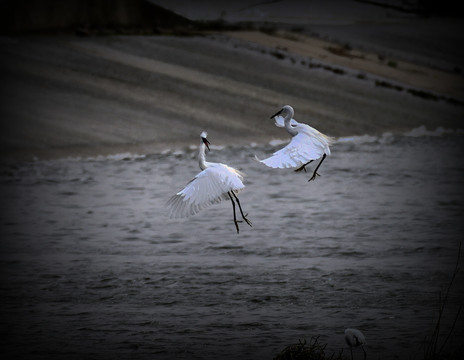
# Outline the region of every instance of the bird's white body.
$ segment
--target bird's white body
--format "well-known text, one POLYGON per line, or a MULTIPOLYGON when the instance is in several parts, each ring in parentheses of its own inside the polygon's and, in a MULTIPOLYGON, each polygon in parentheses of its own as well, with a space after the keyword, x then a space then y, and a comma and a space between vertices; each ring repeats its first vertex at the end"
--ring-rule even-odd
MULTIPOLYGON (((262 163, 272 168, 297 168, 309 162, 309 161, 321 158, 324 154, 329 155, 331 154, 329 146, 333 143, 333 139, 323 134, 317 130, 306 124, 300 123, 293 119, 291 119, 290 124, 296 133, 288 145, 276 152, 271 157, 259 161, 262 163)), ((275 123, 277 127, 284 127, 284 118, 281 116, 275 116, 275 123)))
POLYGON ((293 136, 289 144, 269 157, 263 160, 257 160, 267 166, 273 168, 299 168, 313 161, 331 154, 329 146, 334 142, 334 139, 321 133, 317 130, 306 124, 297 122, 293 117, 294 111, 291 106, 285 105, 280 112, 273 116, 275 120, 275 126, 285 128, 287 132, 293 136), (281 112, 284 116, 279 115, 281 112))
POLYGON ((170 209, 169 214, 171 218, 182 218, 197 214, 201 210, 211 205, 230 199, 233 205, 234 217, 234 222, 238 233, 239 231, 238 223, 236 216, 234 198, 238 205, 243 219, 251 227, 251 223, 246 217, 242 210, 240 203, 236 194, 240 191, 245 188, 243 182, 243 174, 236 169, 221 163, 206 162, 205 157, 206 148, 209 148, 206 132, 202 132, 201 137, 202 141, 200 145, 199 156, 199 166, 202 171, 195 176, 183 189, 169 199, 167 203, 170 209))
POLYGON ((366 360, 367 355, 363 345, 367 344, 364 334, 359 330, 354 328, 347 328, 345 331, 345 340, 348 345, 350 348, 351 355, 351 359, 353 360, 353 353, 352 348, 355 347, 361 347, 363 351, 364 356, 364 360, 366 360))
POLYGON ((365 337, 361 331, 357 329, 351 328, 347 328, 345 331, 345 340, 347 344, 351 347, 355 347, 366 344, 366 340, 365 337))
POLYGON ((185 188, 180 191, 167 202, 170 207, 170 216, 174 218, 182 218, 197 214, 201 210, 209 206, 220 202, 224 200, 229 200, 228 192, 232 191, 236 193, 245 188, 243 181, 243 175, 237 170, 231 167, 221 163, 215 163, 205 162, 206 168, 199 173, 187 184, 185 188))

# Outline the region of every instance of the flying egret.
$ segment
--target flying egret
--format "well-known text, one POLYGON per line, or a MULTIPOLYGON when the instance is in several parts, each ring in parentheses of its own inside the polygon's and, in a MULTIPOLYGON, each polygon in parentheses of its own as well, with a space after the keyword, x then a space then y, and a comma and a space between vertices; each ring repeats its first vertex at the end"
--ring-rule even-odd
POLYGON ((210 150, 209 147, 210 143, 207 139, 207 132, 203 131, 201 134, 201 140, 198 159, 199 159, 199 166, 202 171, 195 176, 186 186, 186 187, 168 200, 167 204, 170 208, 170 218, 180 218, 194 215, 206 207, 219 202, 230 199, 233 207, 234 223, 238 234, 239 230, 238 221, 236 217, 236 211, 234 199, 237 203, 243 220, 250 226, 253 224, 247 218, 247 214, 244 214, 239 200, 236 194, 245 187, 243 183, 243 174, 237 170, 224 164, 220 163, 206 162, 205 157, 206 149, 210 150))
POLYGON ((256 159, 267 166, 273 168, 296 168, 295 171, 299 171, 304 170, 306 173, 306 166, 312 162, 322 157, 312 176, 308 181, 314 180, 319 175, 317 171, 327 155, 331 155, 329 145, 333 144, 334 139, 321 133, 317 130, 304 123, 300 123, 293 119, 294 111, 290 105, 286 105, 270 118, 275 118, 275 125, 278 127, 284 127, 289 134, 293 136, 289 144, 280 150, 276 152, 270 157, 263 160, 256 159))
POLYGON ((366 359, 366 352, 363 346, 365 344, 367 344, 366 341, 365 337, 361 331, 357 329, 351 328, 347 328, 345 331, 345 340, 348 345, 349 345, 351 353, 351 359, 353 360, 353 355, 352 348, 355 347, 361 346, 362 349, 364 353, 364 360, 366 359))

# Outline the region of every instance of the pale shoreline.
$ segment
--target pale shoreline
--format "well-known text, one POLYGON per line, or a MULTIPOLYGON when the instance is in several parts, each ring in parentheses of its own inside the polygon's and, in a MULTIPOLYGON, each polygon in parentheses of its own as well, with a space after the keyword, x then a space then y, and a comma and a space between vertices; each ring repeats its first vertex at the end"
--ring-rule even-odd
POLYGON ((237 31, 227 32, 228 36, 234 37, 271 48, 282 49, 291 54, 295 54, 319 61, 323 61, 332 64, 357 71, 361 74, 371 74, 398 84, 438 94, 442 94, 458 101, 464 101, 464 84, 461 76, 436 69, 393 58, 385 58, 373 53, 354 49, 306 35, 287 31, 279 31, 272 35, 256 31, 237 31))
POLYGON ((221 145, 265 143, 275 138, 286 138, 268 119, 269 113, 285 103, 294 105, 297 118, 334 137, 412 130, 420 125, 432 130, 441 126, 447 128, 462 128, 463 106, 442 100, 447 98, 463 101, 462 76, 443 72, 393 59, 381 60, 374 54, 338 47, 333 43, 295 33, 281 32, 271 35, 260 32, 209 33, 202 37, 120 36, 77 38, 72 36, 3 38, 1 44, 3 75, 6 85, 2 86, 2 133, 3 159, 29 160, 35 158, 84 157, 129 152, 145 154, 195 144, 196 133, 206 128, 221 145), (390 80, 393 88, 381 86, 364 78, 309 67, 306 59, 327 64, 371 77, 390 80), (424 99, 407 93, 408 87, 436 95, 438 99, 424 99), (276 50, 284 55, 276 58, 276 50))

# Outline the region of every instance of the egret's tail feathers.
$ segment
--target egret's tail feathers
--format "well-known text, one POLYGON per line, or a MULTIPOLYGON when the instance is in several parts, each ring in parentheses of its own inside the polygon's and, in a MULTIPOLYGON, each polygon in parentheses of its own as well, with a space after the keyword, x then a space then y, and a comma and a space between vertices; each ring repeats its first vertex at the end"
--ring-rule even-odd
POLYGON ((336 143, 336 139, 335 138, 330 136, 324 135, 326 138, 329 146, 330 145, 334 145, 332 144, 336 143))

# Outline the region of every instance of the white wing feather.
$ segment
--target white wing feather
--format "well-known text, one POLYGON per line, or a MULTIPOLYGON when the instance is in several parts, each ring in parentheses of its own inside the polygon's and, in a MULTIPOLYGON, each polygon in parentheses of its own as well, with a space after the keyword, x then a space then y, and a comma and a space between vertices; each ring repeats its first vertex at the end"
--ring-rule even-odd
POLYGON ((180 218, 194 215, 203 209, 209 206, 229 199, 228 191, 233 191, 237 193, 245 187, 242 181, 244 177, 239 171, 224 164, 214 164, 199 173, 186 186, 186 187, 168 200, 167 204, 170 208, 170 218, 180 218))
POLYGON ((259 161, 269 167, 276 168, 294 168, 299 167, 309 162, 309 161, 319 159, 323 154, 330 155, 330 150, 329 145, 333 144, 333 139, 321 133, 308 125, 298 123, 296 129, 299 133, 294 136, 288 145, 275 153, 270 157, 259 161))

